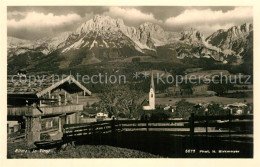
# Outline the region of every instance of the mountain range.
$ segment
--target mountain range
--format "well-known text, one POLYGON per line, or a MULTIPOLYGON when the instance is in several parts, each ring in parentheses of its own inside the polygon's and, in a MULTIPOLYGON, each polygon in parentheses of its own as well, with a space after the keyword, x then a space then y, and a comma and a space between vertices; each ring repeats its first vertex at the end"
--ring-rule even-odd
POLYGON ((103 62, 131 62, 134 58, 138 58, 140 62, 151 61, 160 61, 164 62, 171 61, 181 61, 187 58, 195 58, 193 59, 205 58, 212 59, 217 62, 225 64, 240 64, 252 58, 253 42, 253 28, 252 24, 246 23, 239 26, 233 26, 226 30, 221 29, 206 37, 200 32, 193 28, 186 31, 178 32, 174 32, 166 31, 158 25, 146 22, 137 27, 130 27, 125 25, 122 19, 115 19, 108 16, 103 16, 97 15, 84 23, 73 32, 66 32, 58 35, 52 38, 47 37, 39 40, 33 41, 15 38, 16 37, 8 37, 8 70, 14 70, 23 69, 28 70, 40 68, 47 71, 51 68, 65 69, 73 66, 95 64, 103 62))

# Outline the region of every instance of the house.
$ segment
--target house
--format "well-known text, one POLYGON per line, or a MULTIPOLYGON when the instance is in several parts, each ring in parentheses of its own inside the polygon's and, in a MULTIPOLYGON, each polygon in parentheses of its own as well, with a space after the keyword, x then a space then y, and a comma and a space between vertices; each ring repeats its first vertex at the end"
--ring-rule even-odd
POLYGON ((177 85, 177 86, 170 87, 167 89, 169 94, 175 96, 177 96, 182 95, 182 91, 181 87, 177 85))
POLYGON ((194 95, 207 95, 208 93, 207 94, 208 86, 209 85, 204 84, 200 84, 202 85, 196 85, 192 87, 193 96, 194 95))
POLYGON ((225 108, 230 109, 231 113, 232 114, 236 115, 249 114, 249 111, 245 110, 247 109, 247 105, 243 103, 235 102, 237 103, 227 104, 225 107, 225 108))
POLYGON ((168 105, 162 109, 164 109, 164 111, 175 112, 176 108, 176 106, 168 105))
POLYGON ((96 115, 96 117, 99 117, 108 118, 108 114, 106 113, 98 112, 96 115))
POLYGON ((61 79, 55 79, 55 76, 49 76, 43 79, 44 78, 39 79, 39 78, 29 82, 30 77, 24 77, 21 81, 21 77, 17 75, 14 76, 8 76, 7 92, 8 112, 8 124, 11 121, 18 121, 19 124, 21 124, 21 128, 25 130, 25 134, 27 141, 28 145, 30 145, 37 141, 41 140, 41 136, 51 131, 57 131, 62 133, 62 128, 64 124, 68 124, 75 123, 79 122, 80 112, 83 111, 83 105, 78 103, 78 95, 80 94, 86 96, 91 95, 91 92, 76 80, 71 75, 64 77, 61 79))
POLYGON ((8 121, 7 126, 7 134, 15 133, 19 131, 21 128, 21 124, 17 121, 8 121))
POLYGON ((192 89, 184 88, 182 88, 182 87, 178 85, 174 85, 174 86, 168 88, 167 91, 168 89, 168 94, 172 96, 176 96, 191 95, 192 93, 192 89))

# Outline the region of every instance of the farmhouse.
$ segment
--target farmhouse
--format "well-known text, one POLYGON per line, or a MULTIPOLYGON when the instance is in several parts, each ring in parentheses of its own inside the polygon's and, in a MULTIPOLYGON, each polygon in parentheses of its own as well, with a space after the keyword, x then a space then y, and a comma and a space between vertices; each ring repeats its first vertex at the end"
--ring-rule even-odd
MULTIPOLYGON (((18 121, 20 131, 25 131, 25 136, 27 140, 28 145, 30 145, 37 141, 41 140, 43 136, 51 132, 57 132, 57 134, 62 134, 62 130, 63 124, 67 124, 76 123, 79 121, 80 113, 83 109, 83 105, 78 103, 78 95, 91 95, 91 92, 77 81, 71 75, 64 77, 60 80, 54 79, 54 76, 50 76, 43 79, 37 79, 32 82, 23 82, 20 77, 8 76, 8 96, 7 100, 8 104, 8 124, 11 127, 11 122, 18 121)), ((12 130, 13 132, 18 130, 12 130)))

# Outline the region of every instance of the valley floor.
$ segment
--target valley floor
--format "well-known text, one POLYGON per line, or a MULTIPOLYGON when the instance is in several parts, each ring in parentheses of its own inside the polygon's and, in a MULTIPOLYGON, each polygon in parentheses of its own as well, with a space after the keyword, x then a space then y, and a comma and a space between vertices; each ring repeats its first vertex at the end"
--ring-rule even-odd
MULTIPOLYGON (((208 103, 212 102, 224 104, 229 104, 237 102, 240 102, 253 103, 253 98, 247 97, 249 98, 233 98, 214 96, 208 96, 202 97, 204 96, 201 96, 197 97, 182 97, 156 97, 156 104, 158 105, 173 104, 173 105, 177 102, 183 99, 186 99, 186 101, 197 104, 200 103, 208 103)), ((99 101, 99 99, 97 95, 96 95, 92 97, 86 97, 80 96, 79 99, 79 103, 86 105, 87 103, 90 104, 90 105, 99 101)), ((148 94, 145 94, 143 98, 147 98, 148 94)))
POLYGON ((156 104, 162 104, 160 105, 167 104, 174 104, 182 99, 186 99, 186 101, 197 104, 200 103, 208 103, 212 102, 225 104, 229 104, 237 102, 244 102, 251 103, 253 102, 253 98, 231 98, 215 96, 210 96, 208 97, 194 97, 188 98, 174 97, 170 97, 156 98, 156 104))

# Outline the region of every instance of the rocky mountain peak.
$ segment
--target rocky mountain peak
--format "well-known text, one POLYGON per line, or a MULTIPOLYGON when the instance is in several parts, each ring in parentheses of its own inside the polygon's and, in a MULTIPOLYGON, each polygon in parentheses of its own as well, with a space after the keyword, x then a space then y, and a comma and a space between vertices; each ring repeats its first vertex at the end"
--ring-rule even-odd
POLYGON ((162 28, 158 25, 150 22, 146 22, 142 24, 139 26, 139 29, 146 29, 151 30, 152 29, 156 31, 157 30, 162 30, 162 28))
POLYGON ((200 32, 197 30, 193 28, 189 28, 191 29, 181 32, 181 36, 180 40, 192 42, 200 42, 204 41, 204 35, 200 32))
POLYGON ((33 42, 29 40, 26 40, 13 37, 8 37, 7 40, 7 44, 8 48, 12 48, 23 47, 29 47, 33 45, 33 42))
POLYGON ((150 33, 151 36, 164 35, 165 32, 159 25, 148 22, 147 22, 143 24, 142 23, 139 27, 139 29, 141 32, 145 32, 150 33))
POLYGON ((238 47, 245 46, 247 42, 246 39, 249 35, 253 30, 253 25, 249 23, 246 23, 238 26, 234 26, 226 30, 219 30, 208 37, 207 37, 206 41, 207 41, 214 46, 221 48, 223 50, 230 49, 235 51, 238 53, 243 51, 243 49, 238 49, 238 47))
POLYGON ((246 23, 244 24, 243 24, 239 26, 234 26, 227 30, 229 31, 227 31, 231 36, 232 34, 232 37, 244 36, 244 35, 249 33, 249 32, 253 30, 253 28, 252 24, 246 23))
POLYGON ((76 31, 77 34, 86 33, 90 32, 91 31, 117 31, 121 28, 125 28, 125 27, 124 23, 122 19, 114 19, 108 16, 95 15, 93 18, 87 21, 80 26, 76 31))
POLYGON ((166 31, 159 25, 152 23, 146 22, 137 27, 132 27, 125 25, 123 19, 114 19, 109 16, 95 15, 93 18, 85 22, 74 31, 60 34, 53 38, 45 38, 35 41, 31 41, 8 37, 8 61, 15 63, 19 60, 26 61, 21 57, 26 55, 29 60, 34 60, 36 64, 41 60, 41 56, 50 56, 50 59, 57 57, 52 56, 58 54, 57 60, 60 64, 59 68, 66 68, 74 65, 79 62, 83 64, 91 64, 100 62, 104 60, 113 60, 143 55, 156 55, 160 59, 167 60, 171 57, 182 59, 186 57, 207 58, 212 58, 218 61, 225 62, 229 54, 238 59, 249 52, 252 47, 252 41, 253 25, 248 23, 238 26, 234 26, 226 30, 219 30, 214 33, 204 40, 204 35, 196 29, 190 28, 182 32, 174 32, 166 31))
POLYGON ((249 32, 253 30, 253 25, 250 23, 246 23, 242 25, 241 24, 241 29, 246 31, 249 32))

